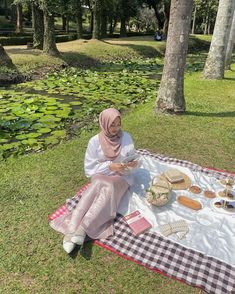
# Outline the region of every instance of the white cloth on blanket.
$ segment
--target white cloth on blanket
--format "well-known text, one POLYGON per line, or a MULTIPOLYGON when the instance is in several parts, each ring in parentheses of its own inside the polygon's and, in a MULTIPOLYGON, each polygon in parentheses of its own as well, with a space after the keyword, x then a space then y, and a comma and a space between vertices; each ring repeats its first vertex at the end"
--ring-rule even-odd
MULTIPOLYGON (((109 169, 109 165, 113 162, 121 162, 123 158, 124 158, 134 150, 134 146, 133 141, 129 133, 123 131, 123 133, 121 145, 121 151, 119 155, 114 161, 110 161, 106 159, 100 145, 98 134, 92 137, 89 141, 86 152, 84 164, 85 173, 87 177, 90 177, 96 174, 100 173, 104 175, 113 175, 117 174, 109 169)), ((124 175, 123 178, 127 181, 130 186, 133 182, 133 178, 131 174, 129 175, 124 175)))
POLYGON ((218 191, 223 190, 223 187, 215 177, 210 176, 205 173, 199 172, 200 166, 197 172, 190 170, 189 168, 174 164, 170 164, 153 157, 146 155, 141 155, 141 165, 139 169, 133 171, 134 183, 122 199, 118 209, 118 212, 124 215, 138 209, 153 225, 152 231, 160 233, 160 226, 170 222, 175 222, 183 219, 188 223, 189 230, 185 238, 179 239, 176 234, 168 235, 169 239, 184 246, 198 251, 221 260, 235 266, 235 215, 222 214, 217 212, 212 209, 210 203, 212 200, 207 198, 201 193, 197 195, 188 191, 176 190, 172 190, 172 200, 166 206, 160 207, 156 207, 149 205, 144 196, 146 189, 150 187, 151 181, 153 177, 161 174, 169 168, 176 168, 189 176, 193 184, 200 185, 202 189, 214 190, 218 191), (176 200, 178 194, 184 194, 202 203, 203 208, 199 211, 195 211, 179 204, 176 200))

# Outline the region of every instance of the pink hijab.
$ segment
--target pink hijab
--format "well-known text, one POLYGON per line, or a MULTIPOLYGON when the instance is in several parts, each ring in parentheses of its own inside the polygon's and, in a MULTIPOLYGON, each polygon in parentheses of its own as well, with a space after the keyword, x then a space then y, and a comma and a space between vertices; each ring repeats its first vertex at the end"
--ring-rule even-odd
POLYGON ((101 112, 99 116, 99 123, 101 131, 99 134, 99 139, 101 146, 101 148, 104 154, 107 159, 112 160, 116 158, 119 154, 121 150, 121 140, 123 133, 121 130, 115 135, 113 137, 113 135, 109 133, 109 129, 114 120, 118 117, 122 118, 121 117, 121 115, 119 111, 114 108, 108 108, 101 112))

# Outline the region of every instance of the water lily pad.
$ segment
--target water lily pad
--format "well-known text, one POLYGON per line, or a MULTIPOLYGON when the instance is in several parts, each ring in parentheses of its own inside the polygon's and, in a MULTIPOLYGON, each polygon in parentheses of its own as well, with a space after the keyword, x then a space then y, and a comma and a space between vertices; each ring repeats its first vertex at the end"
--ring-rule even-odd
POLYGON ((78 101, 72 101, 71 103, 70 101, 70 105, 76 106, 84 104, 82 102, 78 101))
POLYGON ((25 140, 22 141, 22 144, 26 145, 30 145, 28 146, 36 144, 38 141, 36 139, 32 138, 25 140))
POLYGON ((70 110, 68 111, 60 110, 62 111, 56 111, 56 116, 62 118, 68 118, 69 116, 70 110))
POLYGON ((47 110, 55 110, 59 108, 56 106, 49 106, 48 105, 47 110))
POLYGON ((35 102, 35 99, 33 98, 31 98, 23 101, 25 102, 23 103, 30 104, 35 102))
POLYGON ((51 136, 47 138, 46 137, 45 142, 46 144, 50 144, 55 145, 59 143, 59 139, 57 137, 51 136))
POLYGON ((52 134, 56 137, 65 137, 66 135, 66 131, 64 130, 55 130, 57 131, 53 131, 52 134))
POLYGON ((43 128, 45 125, 41 123, 36 123, 31 126, 32 129, 37 129, 35 130, 43 128))
POLYGON ((21 135, 17 135, 15 138, 18 140, 24 140, 28 138, 27 134, 19 134, 21 135))
POLYGON ((0 108, 0 113, 8 112, 9 110, 9 108, 2 108, 1 110, 0 108))
POLYGON ((42 134, 46 133, 50 133, 51 131, 51 129, 49 128, 40 128, 42 129, 38 129, 38 133, 44 133, 42 134))
POLYGON ((0 143, 5 143, 9 141, 6 139, 0 139, 0 143))

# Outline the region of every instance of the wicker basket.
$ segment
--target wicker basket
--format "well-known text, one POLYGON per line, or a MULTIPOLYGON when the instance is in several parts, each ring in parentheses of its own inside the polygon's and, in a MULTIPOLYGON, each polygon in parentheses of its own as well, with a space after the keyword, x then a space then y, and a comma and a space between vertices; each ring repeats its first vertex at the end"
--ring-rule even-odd
POLYGON ((153 205, 159 207, 166 205, 171 199, 172 196, 171 191, 171 186, 169 182, 168 181, 160 180, 157 182, 155 181, 154 183, 146 193, 146 197, 148 202, 153 205))

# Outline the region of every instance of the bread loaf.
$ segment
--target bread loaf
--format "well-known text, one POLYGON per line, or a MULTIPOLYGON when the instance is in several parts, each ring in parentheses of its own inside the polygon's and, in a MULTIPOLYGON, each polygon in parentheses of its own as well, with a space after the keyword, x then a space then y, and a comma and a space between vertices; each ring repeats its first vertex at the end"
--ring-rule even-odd
POLYGON ((177 201, 181 204, 185 206, 194 210, 200 210, 202 207, 201 203, 186 196, 182 195, 181 195, 177 197, 177 201))

